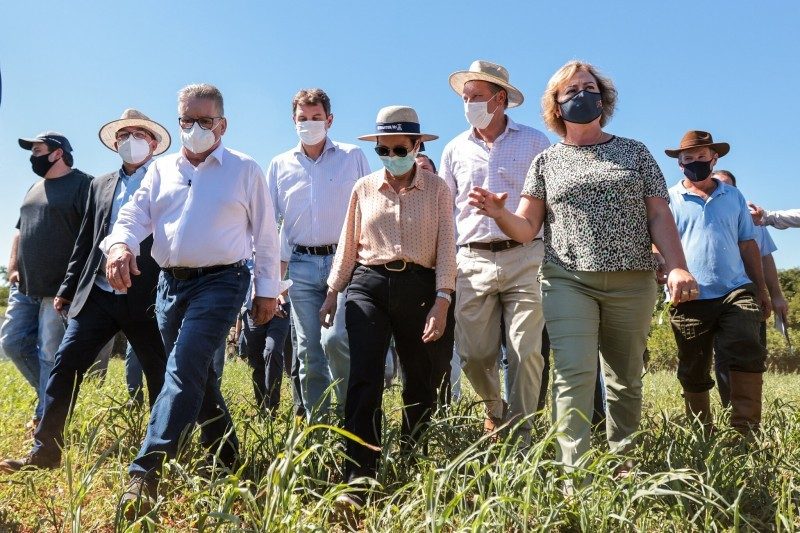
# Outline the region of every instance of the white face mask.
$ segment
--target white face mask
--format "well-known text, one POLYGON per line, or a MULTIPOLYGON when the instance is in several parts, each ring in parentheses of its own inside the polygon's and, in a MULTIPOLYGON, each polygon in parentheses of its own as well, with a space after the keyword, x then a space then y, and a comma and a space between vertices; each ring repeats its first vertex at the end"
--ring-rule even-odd
POLYGON ((181 141, 184 147, 191 152, 198 154, 205 152, 211 148, 216 141, 213 131, 202 129, 196 121, 189 131, 181 129, 181 141))
POLYGON ((483 129, 487 127, 495 114, 488 112, 488 102, 491 100, 484 102, 464 102, 464 110, 465 116, 469 124, 478 129, 483 129))
POLYGON ((296 131, 301 141, 304 145, 311 146, 318 144, 325 138, 327 133, 326 126, 326 121, 307 120, 296 122, 296 131))
POLYGON ((135 165, 145 161, 150 155, 150 146, 147 140, 135 138, 132 134, 128 138, 118 143, 118 153, 125 163, 135 165))

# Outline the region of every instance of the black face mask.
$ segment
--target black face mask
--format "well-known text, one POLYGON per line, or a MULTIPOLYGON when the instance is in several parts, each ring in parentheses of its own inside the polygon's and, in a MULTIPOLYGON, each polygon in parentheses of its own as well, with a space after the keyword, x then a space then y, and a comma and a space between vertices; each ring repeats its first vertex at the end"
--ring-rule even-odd
POLYGON ((588 124, 602 115, 602 101, 600 93, 590 92, 584 90, 579 92, 565 102, 559 104, 562 118, 564 121, 581 124, 588 124))
POLYGON ((692 182, 698 182, 703 181, 709 177, 712 171, 711 166, 711 161, 695 161, 683 165, 683 172, 687 179, 688 179, 692 182))
POLYGON ((31 163, 33 172, 39 176, 43 178, 55 163, 48 160, 50 153, 37 156, 32 155, 30 158, 31 163))

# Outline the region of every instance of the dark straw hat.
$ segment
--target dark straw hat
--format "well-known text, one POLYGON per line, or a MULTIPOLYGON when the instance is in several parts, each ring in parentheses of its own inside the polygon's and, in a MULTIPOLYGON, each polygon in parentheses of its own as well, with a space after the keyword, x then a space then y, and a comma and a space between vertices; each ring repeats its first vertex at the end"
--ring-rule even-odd
POLYGON ((723 142, 715 143, 711 134, 707 132, 698 130, 691 130, 684 135, 680 142, 679 148, 675 149, 666 149, 665 154, 670 157, 674 158, 678 158, 681 151, 684 151, 689 149, 707 146, 717 153, 720 158, 724 156, 730 151, 730 144, 723 142))

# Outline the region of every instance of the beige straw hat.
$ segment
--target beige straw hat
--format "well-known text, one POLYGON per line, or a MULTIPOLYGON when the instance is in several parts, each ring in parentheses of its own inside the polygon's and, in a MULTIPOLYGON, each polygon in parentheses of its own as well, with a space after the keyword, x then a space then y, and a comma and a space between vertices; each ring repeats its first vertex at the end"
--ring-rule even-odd
POLYGON ((415 110, 408 106, 395 106, 382 107, 379 111, 376 120, 375 133, 368 134, 358 137, 359 140, 370 141, 377 141, 378 137, 385 136, 410 135, 420 136, 422 142, 438 139, 437 135, 422 133, 420 127, 418 116, 415 110))
POLYGON ((121 129, 125 127, 139 127, 147 130, 152 133, 158 143, 153 155, 158 155, 165 152, 169 147, 171 143, 171 138, 167 130, 160 124, 150 119, 145 115, 139 111, 134 109, 126 109, 122 114, 121 118, 110 122, 101 127, 99 131, 99 138, 103 144, 113 151, 117 151, 115 147, 116 141, 116 133, 121 129))
POLYGON ((463 71, 457 71, 450 75, 449 80, 450 85, 459 96, 463 94, 463 88, 466 82, 476 80, 484 81, 496 84, 506 90, 508 95, 508 107, 515 107, 521 105, 524 100, 523 94, 515 87, 509 83, 509 74, 506 68, 498 64, 483 60, 476 60, 470 65, 469 70, 463 71))

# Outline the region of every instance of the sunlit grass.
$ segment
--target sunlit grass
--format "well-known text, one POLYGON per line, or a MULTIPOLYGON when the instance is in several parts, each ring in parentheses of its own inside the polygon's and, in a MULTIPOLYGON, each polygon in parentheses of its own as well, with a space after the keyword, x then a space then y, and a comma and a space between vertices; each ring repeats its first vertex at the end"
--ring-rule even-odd
MULTIPOLYGON (((794 531, 800 527, 800 375, 766 375, 764 434, 748 443, 726 429, 709 439, 684 419, 680 389, 673 372, 660 372, 645 378, 645 416, 634 457, 638 465, 634 474, 622 480, 614 479, 614 470, 622 458, 608 454, 600 436, 582 468, 570 475, 554 459, 554 434, 548 419, 536 421, 534 445, 524 450, 510 443, 491 445, 482 437, 480 411, 471 392, 448 412, 438 415, 423 439, 428 454, 399 454, 399 386, 393 386, 385 398, 387 419, 378 482, 359 526, 369 531, 515 531, 538 530, 573 531, 700 531, 757 530, 794 531), (577 489, 568 497, 563 489, 569 478, 577 489)), ((223 390, 235 419, 244 461, 239 472, 209 480, 197 473, 202 456, 195 439, 183 453, 181 462, 168 464, 156 511, 132 526, 137 530, 302 531, 348 530, 350 526, 336 519, 333 502, 342 490, 343 436, 326 427, 306 427, 291 415, 288 386, 284 386, 284 406, 275 419, 259 415, 253 405, 247 365, 235 360, 226 367, 223 390)), ((67 449, 61 469, 17 474, 0 478, 0 531, 112 531, 120 527, 115 508, 127 480, 126 469, 144 435, 146 414, 128 408, 121 361, 113 360, 105 383, 86 381, 67 436, 67 449)), ((33 410, 33 392, 9 362, 0 363, 0 456, 21 456, 30 448, 23 427, 33 410)), ((716 405, 717 424, 724 429, 728 415, 716 405)))

